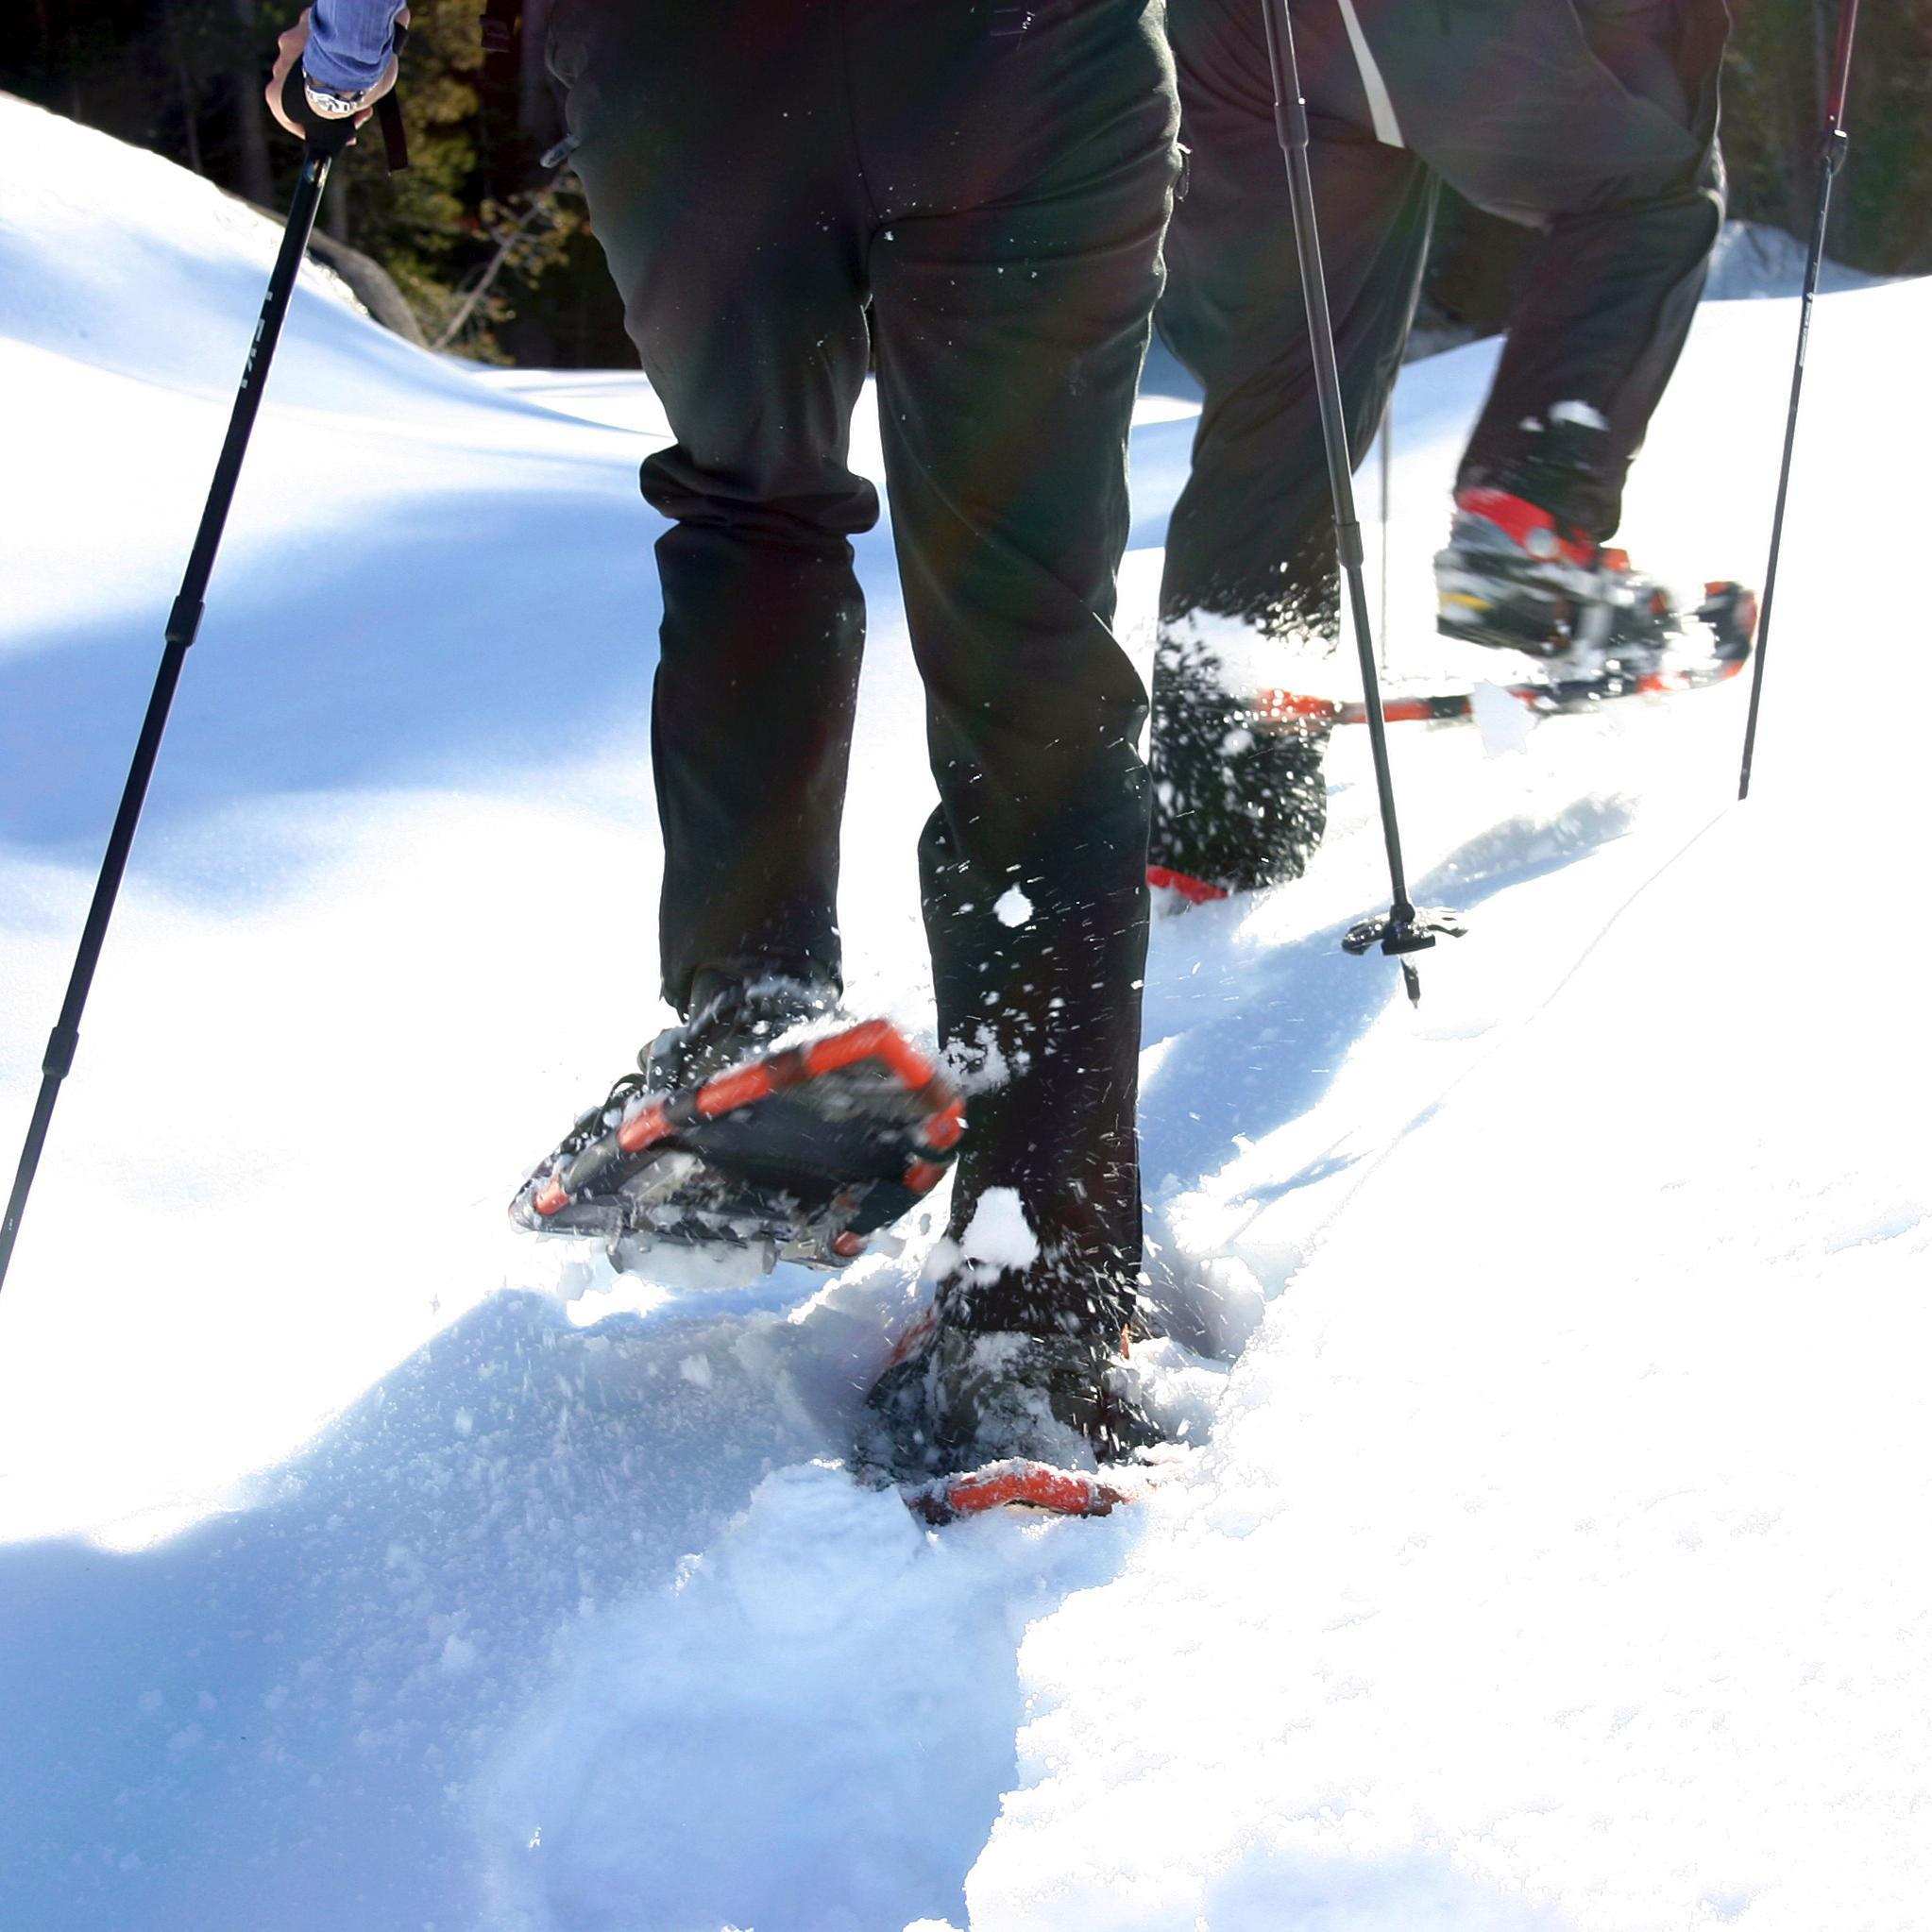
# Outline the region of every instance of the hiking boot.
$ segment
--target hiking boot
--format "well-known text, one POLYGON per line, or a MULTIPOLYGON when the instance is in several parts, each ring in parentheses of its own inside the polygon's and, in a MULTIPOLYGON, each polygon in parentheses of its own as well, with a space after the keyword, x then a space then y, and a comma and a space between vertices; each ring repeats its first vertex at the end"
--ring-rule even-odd
POLYGON ((1625 551, 1604 547, 1527 500, 1497 488, 1474 487, 1458 491, 1449 545, 1435 556, 1439 632, 1454 638, 1488 647, 1515 650, 1547 659, 1569 659, 1591 670, 1613 659, 1630 665, 1660 653, 1679 628, 1671 601, 1662 586, 1635 573, 1625 551))
POLYGON ((1042 1466, 1050 1470, 1085 1473, 1128 1458, 1164 1438, 1148 1413, 1125 1355, 1098 1338, 968 1330, 930 1313, 905 1337, 868 1397, 856 1451, 860 1466, 903 1484, 918 1485, 993 1466, 1042 1466))

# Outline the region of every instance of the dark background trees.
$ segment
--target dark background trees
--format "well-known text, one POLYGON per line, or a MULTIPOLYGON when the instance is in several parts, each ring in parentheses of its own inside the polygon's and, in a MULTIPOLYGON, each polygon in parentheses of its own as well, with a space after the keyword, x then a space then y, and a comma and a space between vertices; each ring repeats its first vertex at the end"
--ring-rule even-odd
MULTIPOLYGON (((535 166, 536 140, 484 139, 479 112, 479 0, 415 0, 403 97, 415 165, 390 178, 368 142, 337 171, 323 219, 327 231, 386 267, 430 342, 482 358, 568 365, 625 364, 632 361, 616 303, 570 178, 535 166)), ((297 149, 265 121, 259 89, 295 0, 11 0, 0 21, 0 87, 173 159, 249 200, 274 208, 292 180, 297 149)), ((1853 152, 1837 200, 1831 249, 1839 261, 1878 273, 1932 273, 1932 0, 1889 0, 1863 8, 1852 99, 1853 152)), ((1733 0, 1737 24, 1727 58, 1724 143, 1736 214, 1806 235, 1815 191, 1816 143, 1837 16, 1837 0, 1733 0)), ((1453 204, 1446 211, 1431 273, 1431 304, 1441 315, 1483 327, 1496 322, 1505 299, 1515 235, 1503 226, 1453 204)), ((537 64, 543 0, 527 0, 525 106, 542 105, 537 64)))

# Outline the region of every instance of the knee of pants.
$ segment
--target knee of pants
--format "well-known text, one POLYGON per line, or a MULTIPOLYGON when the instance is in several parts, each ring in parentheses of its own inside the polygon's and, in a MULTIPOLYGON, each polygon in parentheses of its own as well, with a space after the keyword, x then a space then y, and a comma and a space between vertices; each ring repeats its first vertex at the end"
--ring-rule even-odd
POLYGON ((755 542, 762 541, 822 553, 849 554, 848 537, 872 529, 879 517, 879 500, 874 485, 827 458, 812 473, 794 464, 787 472, 760 482, 703 467, 681 444, 649 457, 639 469, 642 493, 650 505, 672 521, 714 529, 755 542))

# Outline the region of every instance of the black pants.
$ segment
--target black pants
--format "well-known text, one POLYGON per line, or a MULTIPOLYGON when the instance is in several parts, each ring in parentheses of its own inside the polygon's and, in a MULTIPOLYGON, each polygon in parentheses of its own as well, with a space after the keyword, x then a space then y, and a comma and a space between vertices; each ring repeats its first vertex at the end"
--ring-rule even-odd
POLYGON ((876 521, 876 493, 847 467, 849 416, 873 359, 894 536, 941 802, 921 837, 923 893, 943 1040, 985 1067, 955 1184, 956 1236, 989 1186, 1016 1189, 1043 1249, 1039 1263, 983 1280, 961 1269, 943 1289, 949 1317, 984 1328, 1119 1330, 1141 1260, 1135 1113, 1148 788, 1137 744, 1146 696, 1109 629, 1127 521, 1125 448, 1173 190, 1176 104, 1156 0, 563 0, 551 40, 595 229, 626 304, 628 328, 679 440, 643 466, 644 495, 674 523, 657 545, 665 610, 652 737, 666 855, 661 926, 665 992, 682 1008, 700 969, 839 978, 839 836, 865 619, 849 538, 876 521))
MULTIPOLYGON (((1352 0, 1353 26, 1341 0, 1290 0, 1312 133, 1311 163, 1351 446, 1358 462, 1372 441, 1398 369, 1420 283, 1438 184, 1538 230, 1492 390, 1464 458, 1459 483, 1510 488, 1602 539, 1615 532, 1625 475, 1682 349, 1723 212, 1716 134, 1716 75, 1727 22, 1718 0, 1352 0), (1585 403, 1603 427, 1558 415, 1562 402, 1585 403)), ((1295 875, 1323 827, 1319 743, 1247 734, 1202 614, 1302 648, 1326 649, 1337 634, 1336 564, 1322 444, 1260 0, 1168 0, 1190 178, 1168 240, 1169 280, 1156 326, 1205 389, 1190 479, 1169 525, 1154 702, 1153 761, 1161 788, 1156 858, 1233 885, 1295 875)))

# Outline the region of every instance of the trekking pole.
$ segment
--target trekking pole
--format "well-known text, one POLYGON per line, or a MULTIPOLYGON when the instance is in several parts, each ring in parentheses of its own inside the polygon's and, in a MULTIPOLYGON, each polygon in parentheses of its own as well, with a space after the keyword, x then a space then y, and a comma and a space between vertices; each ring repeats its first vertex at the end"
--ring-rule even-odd
POLYGON ((1389 914, 1353 925, 1342 941, 1345 950, 1359 957, 1373 947, 1399 959, 1409 1000, 1419 1004, 1420 981, 1412 955, 1433 946, 1438 936, 1461 936, 1466 928, 1459 916, 1445 908, 1417 909, 1408 898, 1364 578, 1364 551, 1352 489, 1352 466, 1319 243, 1309 153, 1310 130, 1296 64, 1286 0, 1262 0, 1275 91, 1277 133, 1287 164, 1296 249, 1318 397, 1341 568, 1346 578, 1364 692, 1365 709, 1392 891, 1389 914))
POLYGON ((1737 797, 1743 801, 1749 792, 1764 677, 1767 648, 1815 296, 1821 277, 1833 183, 1850 144, 1844 124, 1858 0, 1841 0, 1832 81, 1821 141, 1819 188, 1801 305, 1801 315, 1768 564, 1766 569, 1737 797))
MULTIPOLYGON (((333 161, 356 136, 356 123, 346 119, 337 126, 311 127, 295 192, 220 454, 180 587, 164 628, 164 649, 81 937, 62 1007, 42 1059, 42 1080, 0 1231, 0 1287, 4 1284, 61 1083, 71 1069, 78 1044, 79 1027, 178 680, 203 615, 205 596, 274 353, 333 161)), ((408 164, 406 141, 394 92, 376 102, 375 116, 392 172, 408 164)), ((283 95, 293 118, 301 117, 301 68, 291 66, 283 95)), ((398 57, 407 32, 398 22, 393 42, 398 57)))
POLYGON ((4 1281, 62 1080, 73 1067, 83 1013, 127 863, 179 676, 202 618, 204 598, 280 330, 328 178, 331 156, 308 146, 211 488, 180 587, 163 630, 165 646, 59 1013, 43 1056, 42 1084, 0 1232, 0 1286, 4 1281))
POLYGON ((1383 675, 1388 671, 1390 551, 1393 447, 1393 398, 1392 395, 1385 408, 1378 438, 1380 498, 1379 609, 1380 665, 1383 675))

